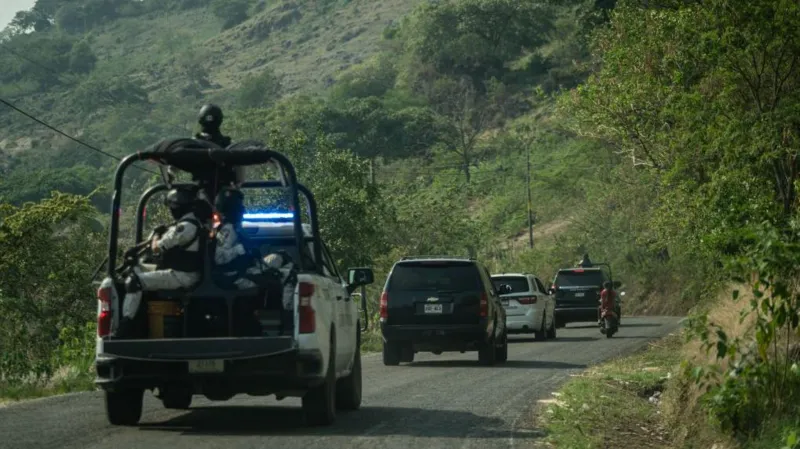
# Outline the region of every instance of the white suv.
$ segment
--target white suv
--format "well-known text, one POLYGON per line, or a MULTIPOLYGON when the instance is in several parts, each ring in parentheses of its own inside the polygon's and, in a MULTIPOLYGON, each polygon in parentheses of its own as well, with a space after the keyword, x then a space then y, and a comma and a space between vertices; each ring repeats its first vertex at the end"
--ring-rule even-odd
POLYGON ((499 293, 506 312, 506 326, 509 334, 518 333, 534 333, 536 340, 556 339, 555 314, 555 300, 536 276, 524 273, 505 273, 492 275, 492 281, 499 293))

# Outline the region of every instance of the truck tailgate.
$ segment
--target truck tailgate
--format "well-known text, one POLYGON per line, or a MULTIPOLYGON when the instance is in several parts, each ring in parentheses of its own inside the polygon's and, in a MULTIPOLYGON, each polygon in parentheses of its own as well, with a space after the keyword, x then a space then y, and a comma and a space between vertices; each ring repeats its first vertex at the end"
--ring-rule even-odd
POLYGON ((136 360, 159 361, 197 360, 206 359, 226 359, 230 360, 263 357, 280 354, 296 350, 297 346, 295 340, 289 336, 278 337, 235 337, 213 338, 151 339, 123 340, 106 340, 98 341, 98 357, 115 357, 136 360))

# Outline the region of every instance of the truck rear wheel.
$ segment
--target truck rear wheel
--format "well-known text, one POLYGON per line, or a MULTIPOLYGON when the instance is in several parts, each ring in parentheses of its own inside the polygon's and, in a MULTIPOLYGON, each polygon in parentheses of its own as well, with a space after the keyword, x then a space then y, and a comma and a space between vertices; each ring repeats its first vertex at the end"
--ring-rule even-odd
POLYGON ((165 408, 170 409, 186 410, 190 408, 192 401, 192 390, 186 387, 169 387, 163 392, 161 400, 165 408))
POLYGON ((385 366, 396 366, 400 364, 401 360, 402 352, 401 353, 402 347, 396 343, 385 341, 383 343, 383 362, 385 366))
POLYGON ((331 338, 329 361, 325 379, 323 383, 309 390, 302 398, 302 407, 308 424, 314 426, 326 426, 331 424, 335 421, 336 413, 336 389, 337 384, 336 380, 335 359, 335 339, 331 338))
POLYGON ((493 338, 488 341, 482 344, 479 350, 479 363, 483 365, 490 366, 495 364, 497 356, 495 342, 493 338))
POLYGON ((405 363, 413 363, 415 355, 413 345, 409 343, 409 344, 403 346, 400 352, 400 362, 405 363))
POLYGON ((362 397, 362 377, 361 364, 360 345, 356 350, 354 357, 353 366, 351 372, 348 376, 338 380, 336 386, 336 405, 339 410, 356 410, 360 408, 362 397))
POLYGON ((497 362, 503 363, 507 361, 508 357, 508 342, 507 333, 504 332, 502 339, 502 344, 496 351, 497 362))
POLYGON ((105 408, 108 422, 113 425, 124 426, 132 426, 137 424, 141 417, 143 406, 143 395, 144 391, 141 389, 126 389, 118 391, 105 391, 105 408))
POLYGON ((552 319, 549 327, 548 328, 546 337, 549 339, 556 339, 557 337, 557 329, 556 324, 554 319, 552 319))
POLYGON ((545 314, 543 314, 541 324, 539 328, 539 330, 535 331, 535 340, 538 341, 544 341, 548 338, 546 326, 546 318, 545 314))

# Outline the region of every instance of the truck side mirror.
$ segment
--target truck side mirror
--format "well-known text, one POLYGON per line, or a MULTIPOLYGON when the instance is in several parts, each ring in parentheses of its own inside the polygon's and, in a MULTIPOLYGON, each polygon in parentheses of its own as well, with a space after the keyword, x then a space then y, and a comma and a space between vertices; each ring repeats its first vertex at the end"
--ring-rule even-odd
POLYGON ((613 284, 612 284, 615 289, 620 287, 623 284, 619 281, 614 281, 613 284))
POLYGON ((352 268, 348 270, 348 293, 352 293, 356 288, 372 284, 374 281, 374 274, 371 268, 352 268))

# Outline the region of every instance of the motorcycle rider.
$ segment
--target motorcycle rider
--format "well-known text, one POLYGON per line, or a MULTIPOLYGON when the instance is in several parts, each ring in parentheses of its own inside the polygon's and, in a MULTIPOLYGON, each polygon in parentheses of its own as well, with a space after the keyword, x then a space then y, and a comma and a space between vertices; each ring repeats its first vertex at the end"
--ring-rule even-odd
POLYGON ((152 251, 157 260, 155 271, 143 272, 141 266, 134 266, 125 283, 126 295, 124 299, 122 314, 118 335, 123 337, 133 332, 134 320, 139 312, 143 291, 170 290, 193 287, 200 279, 203 263, 203 256, 200 251, 200 240, 206 231, 195 213, 197 202, 197 191, 193 188, 179 187, 169 191, 164 201, 176 222, 161 232, 155 230, 149 239, 152 251))
POLYGON ((616 317, 616 293, 613 289, 612 282, 606 281, 603 285, 603 289, 600 294, 600 305, 599 312, 598 325, 602 325, 602 318, 604 314, 610 311, 616 317))

